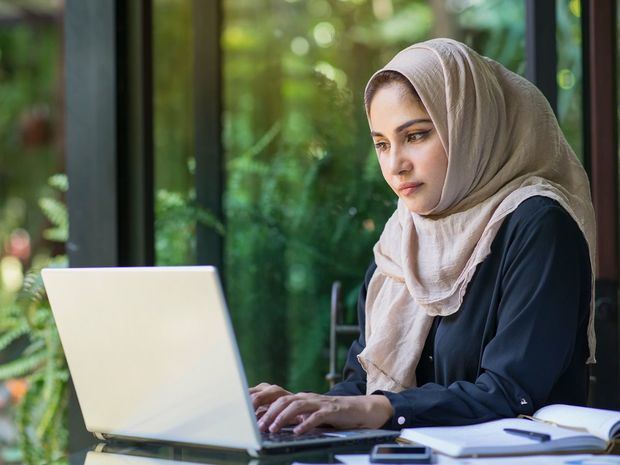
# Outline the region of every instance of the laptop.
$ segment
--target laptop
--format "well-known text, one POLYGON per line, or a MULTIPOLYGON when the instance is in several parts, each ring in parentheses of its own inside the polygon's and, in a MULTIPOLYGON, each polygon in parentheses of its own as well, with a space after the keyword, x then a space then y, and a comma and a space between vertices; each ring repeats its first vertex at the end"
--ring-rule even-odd
POLYGON ((243 450, 254 456, 272 452, 289 452, 304 448, 343 444, 359 441, 370 443, 385 442, 396 438, 399 432, 380 430, 316 430, 300 437, 286 430, 277 435, 260 433, 249 395, 248 385, 217 271, 214 267, 166 267, 43 269, 42 276, 87 429, 101 440, 153 441, 181 445, 243 450))

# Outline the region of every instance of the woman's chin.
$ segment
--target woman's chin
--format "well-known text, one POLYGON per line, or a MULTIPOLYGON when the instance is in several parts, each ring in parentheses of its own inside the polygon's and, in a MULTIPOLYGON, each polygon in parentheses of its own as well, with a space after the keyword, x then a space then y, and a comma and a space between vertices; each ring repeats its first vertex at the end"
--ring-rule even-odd
POLYGON ((424 215, 429 213, 433 209, 425 202, 420 202, 419 199, 414 200, 409 198, 403 198, 404 203, 408 210, 413 213, 420 215, 424 215))

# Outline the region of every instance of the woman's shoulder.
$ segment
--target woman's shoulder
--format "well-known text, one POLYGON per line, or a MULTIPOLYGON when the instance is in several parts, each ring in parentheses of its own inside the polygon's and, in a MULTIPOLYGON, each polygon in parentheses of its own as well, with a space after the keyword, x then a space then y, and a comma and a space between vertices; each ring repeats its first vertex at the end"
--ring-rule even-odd
POLYGON ((506 239, 511 243, 518 242, 537 243, 542 245, 563 243, 567 245, 580 245, 587 250, 587 244, 584 236, 575 219, 554 199, 542 196, 534 196, 525 200, 507 217, 504 226, 506 239))
POLYGON ((528 219, 533 215, 535 216, 550 213, 571 218, 569 213, 554 199, 544 196, 539 195, 530 197, 520 203, 518 207, 514 211, 511 218, 518 219, 528 219))
POLYGON ((543 196, 533 196, 523 201, 508 217, 506 222, 513 227, 521 227, 528 226, 548 228, 558 227, 574 229, 579 230, 578 225, 569 213, 555 200, 551 198, 543 196))

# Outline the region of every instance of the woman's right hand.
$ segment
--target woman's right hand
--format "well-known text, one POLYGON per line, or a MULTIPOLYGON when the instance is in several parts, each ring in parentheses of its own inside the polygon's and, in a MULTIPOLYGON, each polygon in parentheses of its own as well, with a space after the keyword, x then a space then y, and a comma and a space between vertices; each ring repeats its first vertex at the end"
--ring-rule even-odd
POLYGON ((249 391, 255 413, 258 419, 264 414, 273 402, 281 397, 293 394, 278 385, 266 383, 261 383, 258 385, 250 388, 249 391))

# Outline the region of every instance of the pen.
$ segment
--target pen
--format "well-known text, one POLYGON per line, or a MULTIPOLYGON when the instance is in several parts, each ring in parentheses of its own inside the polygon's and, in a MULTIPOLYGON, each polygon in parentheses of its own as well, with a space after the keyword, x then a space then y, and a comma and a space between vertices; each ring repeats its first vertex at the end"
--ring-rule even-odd
POLYGON ((504 428, 503 431, 509 434, 513 434, 515 435, 524 437, 541 442, 545 442, 550 440, 551 436, 548 434, 529 431, 525 430, 510 428, 504 428))

